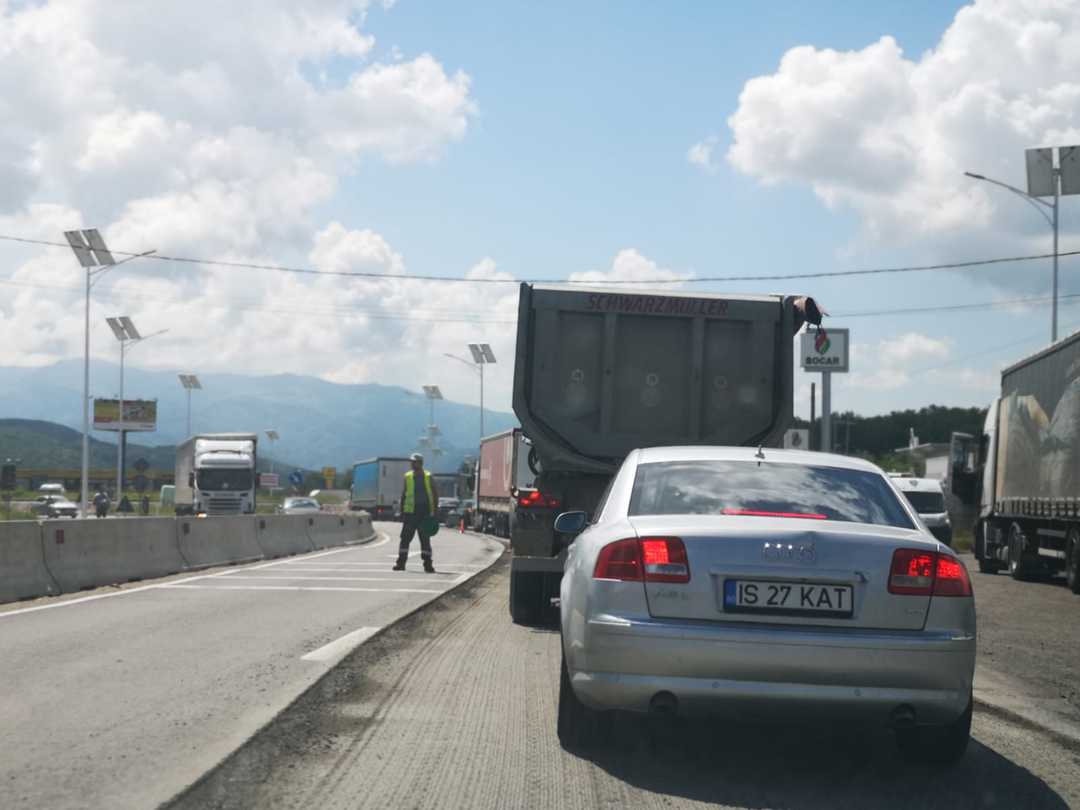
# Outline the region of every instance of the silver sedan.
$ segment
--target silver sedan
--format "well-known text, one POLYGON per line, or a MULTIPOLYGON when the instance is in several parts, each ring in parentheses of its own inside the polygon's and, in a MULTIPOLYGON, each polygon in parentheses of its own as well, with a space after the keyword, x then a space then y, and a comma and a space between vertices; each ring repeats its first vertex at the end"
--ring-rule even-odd
POLYGON ((826 454, 751 448, 677 447, 635 450, 625 460, 588 524, 584 512, 560 514, 555 529, 570 539, 560 596, 563 655, 558 714, 558 734, 565 747, 585 747, 600 742, 612 710, 692 715, 714 711, 740 719, 769 718, 867 721, 893 727, 901 752, 912 759, 951 762, 963 755, 970 733, 975 646, 975 605, 964 563, 924 528, 909 504, 880 469, 862 460, 826 454))

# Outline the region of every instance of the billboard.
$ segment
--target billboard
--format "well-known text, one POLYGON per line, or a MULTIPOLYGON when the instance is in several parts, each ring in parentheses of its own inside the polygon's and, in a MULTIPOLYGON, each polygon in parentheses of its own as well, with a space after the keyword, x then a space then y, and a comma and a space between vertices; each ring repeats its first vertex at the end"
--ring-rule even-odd
POLYGON ((849 330, 836 328, 820 328, 813 331, 807 331, 800 336, 800 365, 806 371, 849 372, 849 330))
MULTIPOLYGON (((156 400, 128 400, 124 399, 123 431, 156 431, 157 404, 156 400)), ((93 411, 93 429, 116 431, 120 430, 119 399, 95 399, 93 411)))

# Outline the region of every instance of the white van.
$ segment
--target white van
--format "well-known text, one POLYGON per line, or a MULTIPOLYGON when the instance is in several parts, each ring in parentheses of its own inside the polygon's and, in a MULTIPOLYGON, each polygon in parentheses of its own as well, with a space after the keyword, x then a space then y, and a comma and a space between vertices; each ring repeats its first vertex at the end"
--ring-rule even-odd
POLYGON ((904 495, 936 538, 947 545, 952 546, 952 530, 950 518, 946 506, 944 493, 941 484, 937 479, 891 476, 894 483, 904 495))
POLYGON ((63 485, 59 483, 44 483, 39 486, 38 491, 39 495, 48 495, 64 497, 66 493, 63 485))

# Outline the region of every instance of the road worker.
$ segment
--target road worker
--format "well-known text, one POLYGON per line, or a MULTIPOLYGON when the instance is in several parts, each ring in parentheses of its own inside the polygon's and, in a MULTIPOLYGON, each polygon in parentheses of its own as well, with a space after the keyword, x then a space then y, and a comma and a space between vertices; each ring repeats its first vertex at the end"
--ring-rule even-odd
POLYGON ((411 469, 405 473, 401 500, 402 528, 398 558, 392 570, 403 571, 408 557, 410 544, 415 533, 419 533, 423 568, 426 573, 434 573, 431 545, 432 530, 429 525, 437 507, 437 502, 430 472, 423 468, 423 456, 417 452, 410 456, 411 469))

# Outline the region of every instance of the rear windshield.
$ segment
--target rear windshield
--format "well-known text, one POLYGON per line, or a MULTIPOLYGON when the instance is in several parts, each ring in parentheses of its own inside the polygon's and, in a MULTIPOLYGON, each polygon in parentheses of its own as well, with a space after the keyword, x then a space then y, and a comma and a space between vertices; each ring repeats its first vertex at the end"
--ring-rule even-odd
POLYGON ((914 526, 891 487, 880 474, 848 469, 750 461, 681 461, 642 464, 638 467, 629 509, 630 516, 703 514, 712 515, 743 515, 841 521, 910 528, 914 526))
POLYGON ((912 491, 904 490, 903 494, 912 505, 916 512, 923 514, 937 514, 944 513, 946 510, 943 493, 939 492, 925 491, 912 491))

